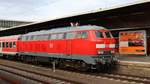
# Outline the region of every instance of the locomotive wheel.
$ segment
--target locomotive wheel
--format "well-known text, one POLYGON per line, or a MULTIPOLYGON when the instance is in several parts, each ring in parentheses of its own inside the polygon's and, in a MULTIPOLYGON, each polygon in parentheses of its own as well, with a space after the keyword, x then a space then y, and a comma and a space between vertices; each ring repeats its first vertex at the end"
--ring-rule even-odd
POLYGON ((59 59, 59 61, 57 65, 56 66, 60 68, 66 68, 65 61, 63 59, 59 59))
POLYGON ((81 61, 80 64, 80 70, 83 71, 88 71, 89 69, 89 68, 88 64, 83 61, 81 61))

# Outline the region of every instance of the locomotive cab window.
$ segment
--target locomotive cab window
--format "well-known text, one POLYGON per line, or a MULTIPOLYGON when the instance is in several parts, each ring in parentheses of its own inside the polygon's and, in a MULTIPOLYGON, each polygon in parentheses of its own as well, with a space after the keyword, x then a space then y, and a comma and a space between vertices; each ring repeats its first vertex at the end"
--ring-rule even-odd
POLYGON ((87 32, 77 32, 76 34, 76 38, 87 38, 88 34, 87 36, 87 32))
POLYGON ((95 33, 97 38, 104 38, 103 32, 97 31, 95 33))
POLYGON ((87 32, 81 32, 82 37, 80 38, 87 38, 87 32))

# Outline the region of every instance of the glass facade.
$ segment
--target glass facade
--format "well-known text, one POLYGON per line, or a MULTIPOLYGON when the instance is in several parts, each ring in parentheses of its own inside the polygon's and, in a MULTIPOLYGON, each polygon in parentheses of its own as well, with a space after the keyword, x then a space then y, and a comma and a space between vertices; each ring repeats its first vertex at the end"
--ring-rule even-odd
POLYGON ((0 30, 4 30, 3 29, 12 27, 21 25, 26 24, 32 23, 30 22, 19 21, 7 20, 0 20, 0 30))

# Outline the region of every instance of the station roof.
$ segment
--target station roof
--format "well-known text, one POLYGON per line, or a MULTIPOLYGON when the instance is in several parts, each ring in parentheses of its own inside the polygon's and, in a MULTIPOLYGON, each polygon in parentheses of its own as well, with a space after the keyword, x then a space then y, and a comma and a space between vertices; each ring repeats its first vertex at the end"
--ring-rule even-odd
MULTIPOLYGON (((103 9, 98 9, 100 10, 86 12, 70 16, 60 18, 52 19, 45 21, 37 22, 25 25, 12 27, 11 28, 6 30, 0 31, 0 36, 14 35, 18 34, 22 34, 34 31, 43 30, 54 28, 68 26, 70 26, 70 22, 75 22, 73 23, 77 22, 81 25, 85 25, 89 24, 96 25, 100 25, 106 22, 103 20, 106 20, 112 18, 126 16, 128 14, 135 15, 133 14, 137 15, 140 13, 147 12, 149 13, 150 11, 149 12, 150 4, 150 0, 139 0, 139 1, 135 3, 127 4, 119 6, 103 9), (99 21, 101 22, 96 22, 99 21)), ((113 27, 112 28, 113 30, 113 27)))

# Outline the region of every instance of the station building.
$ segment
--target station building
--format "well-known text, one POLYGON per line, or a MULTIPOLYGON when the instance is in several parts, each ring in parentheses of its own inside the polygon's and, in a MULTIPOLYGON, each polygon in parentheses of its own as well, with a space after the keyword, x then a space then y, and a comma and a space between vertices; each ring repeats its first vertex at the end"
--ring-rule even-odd
POLYGON ((8 29, 8 28, 17 26, 31 23, 31 22, 22 21, 8 20, 4 20, 0 19, 0 30, 3 30, 8 29))

